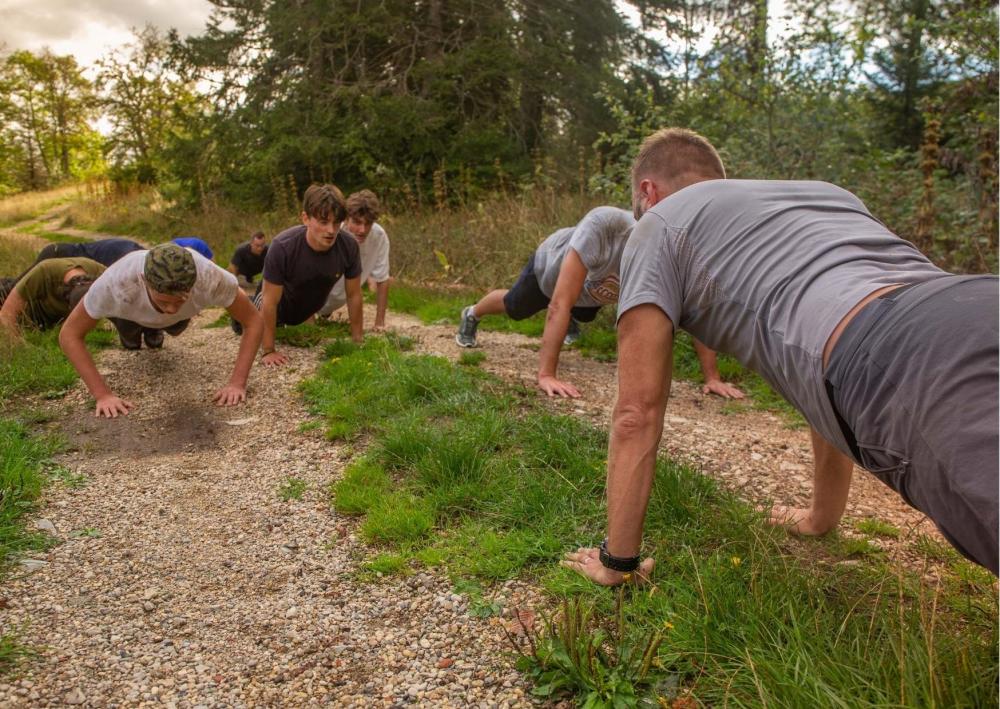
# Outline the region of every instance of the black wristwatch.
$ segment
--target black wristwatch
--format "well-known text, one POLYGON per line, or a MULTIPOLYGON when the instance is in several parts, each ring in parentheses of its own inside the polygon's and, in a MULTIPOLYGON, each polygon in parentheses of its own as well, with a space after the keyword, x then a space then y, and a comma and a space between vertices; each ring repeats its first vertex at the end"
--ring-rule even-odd
POLYGON ((599 555, 600 561, 604 567, 616 571, 626 573, 635 571, 640 566, 640 557, 616 557, 610 554, 607 549, 607 538, 605 538, 600 547, 599 555))

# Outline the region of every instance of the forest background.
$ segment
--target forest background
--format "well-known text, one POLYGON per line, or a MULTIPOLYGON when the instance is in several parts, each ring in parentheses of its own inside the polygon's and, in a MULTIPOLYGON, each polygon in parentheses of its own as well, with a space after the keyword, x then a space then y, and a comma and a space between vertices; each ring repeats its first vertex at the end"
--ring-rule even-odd
POLYGON ((226 248, 257 228, 277 230, 293 219, 301 192, 313 181, 333 181, 345 191, 373 188, 387 205, 397 273, 483 287, 517 272, 532 246, 555 227, 573 223, 593 203, 629 204, 627 170, 639 140, 659 126, 693 127, 719 146, 732 178, 824 179, 858 193, 877 217, 951 271, 997 271, 997 4, 980 0, 851 0, 839 3, 793 0, 785 5, 786 17, 774 18, 766 0, 587 0, 435 0, 382 2, 217 0, 202 34, 186 38, 150 27, 135 30, 134 41, 84 68, 69 56, 15 50, 3 56, 0 85, 0 195, 85 181, 96 200, 70 217, 85 226, 149 238, 193 233, 226 248))

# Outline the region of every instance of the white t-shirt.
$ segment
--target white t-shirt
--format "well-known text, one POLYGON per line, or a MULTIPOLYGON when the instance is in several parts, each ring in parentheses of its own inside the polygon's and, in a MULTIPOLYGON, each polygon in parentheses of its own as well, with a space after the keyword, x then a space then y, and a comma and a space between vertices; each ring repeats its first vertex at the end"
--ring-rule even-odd
MULTIPOLYGON (((370 233, 363 243, 359 243, 360 255, 362 268, 360 278, 362 285, 371 277, 379 284, 389 279, 389 258, 390 246, 388 237, 384 229, 377 222, 372 225, 370 233)), ((345 278, 341 277, 334 285, 320 314, 328 315, 346 304, 345 278)))
POLYGON ((157 311, 149 299, 143 278, 144 266, 147 250, 135 251, 126 255, 112 265, 94 283, 84 297, 83 302, 86 313, 94 319, 115 317, 131 321, 148 328, 163 328, 192 317, 207 307, 219 306, 228 308, 235 300, 239 287, 235 276, 189 248, 195 261, 197 273, 195 283, 189 298, 175 314, 168 314, 157 311))

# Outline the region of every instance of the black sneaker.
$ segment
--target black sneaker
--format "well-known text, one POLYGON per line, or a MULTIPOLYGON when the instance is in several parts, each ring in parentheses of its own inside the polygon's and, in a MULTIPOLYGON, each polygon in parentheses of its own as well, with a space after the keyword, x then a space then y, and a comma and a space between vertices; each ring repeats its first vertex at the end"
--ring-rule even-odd
POLYGON ((462 310, 458 332, 455 339, 457 344, 462 347, 476 347, 477 343, 476 336, 476 331, 480 320, 473 315, 473 310, 474 306, 468 306, 462 310))
POLYGON ((143 329, 143 339, 147 347, 151 349, 157 349, 162 348, 164 340, 164 335, 162 330, 156 329, 143 329))

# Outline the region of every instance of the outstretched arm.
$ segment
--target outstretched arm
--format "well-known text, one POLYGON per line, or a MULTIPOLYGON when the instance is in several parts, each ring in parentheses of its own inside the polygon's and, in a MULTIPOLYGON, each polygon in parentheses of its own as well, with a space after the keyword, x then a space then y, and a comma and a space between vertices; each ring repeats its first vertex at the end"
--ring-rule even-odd
POLYGON ((377 283, 375 287, 376 295, 376 315, 373 329, 376 333, 385 330, 385 319, 387 310, 388 294, 391 280, 387 279, 377 283))
POLYGON ((235 364, 228 384, 214 394, 213 400, 218 404, 225 406, 235 405, 245 400, 247 380, 263 334, 263 318, 243 291, 238 290, 236 297, 227 310, 231 317, 242 324, 243 330, 235 364))
POLYGON ((704 394, 713 393, 727 399, 741 399, 745 397, 744 393, 736 387, 722 380, 718 370, 716 352, 708 347, 692 336, 694 347, 700 363, 705 383, 702 390, 704 394))
POLYGON ((770 524, 785 526, 792 532, 811 536, 825 534, 836 527, 846 508, 854 466, 853 461, 824 439, 815 429, 811 429, 812 444, 814 456, 814 485, 811 506, 805 509, 776 506, 771 510, 770 524))
POLYGON ((347 305, 352 341, 359 343, 363 341, 363 300, 362 298, 360 276, 352 279, 345 278, 345 292, 347 300, 347 305))
POLYGON ((261 344, 262 362, 265 366, 279 366, 285 364, 289 361, 288 357, 276 350, 275 341, 275 335, 277 316, 277 309, 283 293, 283 287, 270 282, 265 279, 263 283, 261 310, 263 321, 263 332, 261 344))
POLYGON ((571 384, 557 379, 558 362, 564 338, 568 330, 572 310, 582 291, 587 273, 586 267, 575 250, 570 247, 564 257, 554 291, 546 312, 546 318, 539 357, 538 385, 548 396, 579 397, 579 391, 571 384))
POLYGON ((95 416, 112 418, 127 414, 134 406, 131 402, 119 398, 111 391, 98 371, 84 341, 86 334, 96 326, 98 321, 91 318, 84 308, 84 304, 80 301, 70 314, 60 330, 59 337, 60 346, 96 401, 95 416))
MULTIPOLYGON (((609 450, 607 488, 608 511, 607 550, 614 557, 633 557, 639 555, 644 521, 651 491, 658 447, 662 435, 663 417, 669 394, 672 372, 673 325, 666 315, 657 305, 643 304, 627 311, 619 320, 618 398, 613 413, 609 450)), ((606 568, 600 563, 597 548, 590 548, 567 555, 564 563, 600 585, 616 585, 624 580, 624 574, 606 568)), ((648 576, 654 566, 651 558, 640 565, 639 574, 648 576)))

